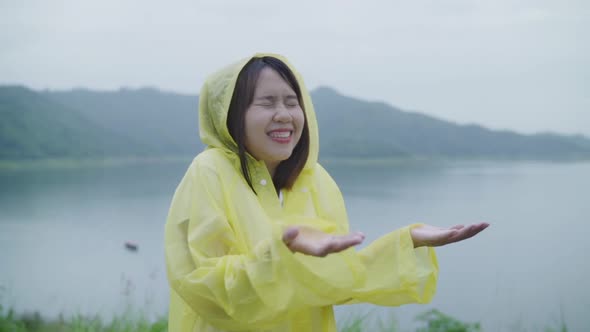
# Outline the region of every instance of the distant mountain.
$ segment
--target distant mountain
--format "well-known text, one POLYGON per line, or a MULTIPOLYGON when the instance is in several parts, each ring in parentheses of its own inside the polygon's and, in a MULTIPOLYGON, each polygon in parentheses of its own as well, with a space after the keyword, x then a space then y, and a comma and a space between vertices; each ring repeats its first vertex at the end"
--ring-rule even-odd
MULTIPOLYGON (((164 92, 150 88, 101 92, 80 89, 60 92, 48 91, 37 92, 21 87, 0 86, 0 159, 80 157, 195 155, 204 148, 198 137, 198 97, 164 92)), ((426 157, 476 158, 566 159, 579 158, 590 159, 590 139, 583 136, 565 136, 548 133, 533 135, 523 135, 508 131, 493 131, 477 125, 459 125, 415 112, 406 112, 381 102, 369 102, 344 96, 329 88, 320 88, 311 92, 320 127, 321 157, 382 158, 415 156, 426 157)))
POLYGON ((42 95, 78 111, 84 116, 99 125, 124 135, 150 148, 154 154, 167 155, 197 154, 204 147, 200 141, 198 129, 198 97, 164 92, 151 88, 143 88, 138 90, 122 89, 117 91, 101 92, 79 89, 70 91, 56 92, 44 91, 42 95))
POLYGON ((335 156, 359 156, 376 157, 384 155, 393 156, 427 156, 481 158, 512 158, 537 159, 589 158, 590 154, 590 140, 582 135, 572 136, 563 136, 549 133, 532 135, 524 135, 509 131, 493 131, 478 125, 459 125, 419 113, 403 111, 381 102, 369 102, 344 96, 329 88, 323 87, 312 92, 312 97, 320 126, 322 152, 335 156))
POLYGON ((91 157, 126 156, 132 154, 150 154, 148 148, 119 133, 98 125, 87 118, 79 111, 63 105, 50 98, 26 88, 14 86, 0 87, 0 160, 5 160, 71 157, 91 157))

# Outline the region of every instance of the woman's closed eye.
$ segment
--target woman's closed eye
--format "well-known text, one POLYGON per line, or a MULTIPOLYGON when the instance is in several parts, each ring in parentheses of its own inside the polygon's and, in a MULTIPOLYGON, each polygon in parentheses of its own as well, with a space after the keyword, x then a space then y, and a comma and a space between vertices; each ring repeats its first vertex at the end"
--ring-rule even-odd
MULTIPOLYGON (((265 108, 273 108, 277 105, 276 104, 275 102, 258 102, 260 103, 256 103, 253 105, 265 108)), ((299 105, 300 104, 296 101, 293 101, 289 100, 284 103, 284 106, 288 108, 298 107, 299 105)))
POLYGON ((274 107, 277 101, 276 96, 272 96, 268 95, 270 96, 263 96, 255 98, 253 105, 256 106, 267 108, 274 107))
POLYGON ((275 104, 270 102, 266 102, 262 103, 258 103, 254 105, 257 106, 267 108, 271 108, 275 106, 275 104))
POLYGON ((298 100, 296 96, 290 96, 286 98, 285 102, 285 106, 288 107, 295 107, 299 106, 299 104, 298 100))

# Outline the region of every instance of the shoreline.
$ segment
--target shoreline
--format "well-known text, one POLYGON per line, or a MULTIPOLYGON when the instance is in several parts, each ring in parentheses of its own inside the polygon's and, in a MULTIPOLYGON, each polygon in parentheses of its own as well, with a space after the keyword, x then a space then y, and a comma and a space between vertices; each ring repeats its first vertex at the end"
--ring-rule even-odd
POLYGON ((0 160, 0 172, 5 171, 12 171, 44 169, 66 169, 95 168, 114 167, 138 164, 161 164, 183 162, 190 162, 195 156, 184 156, 141 157, 132 156, 124 157, 90 158, 53 158, 29 160, 0 160))
MULTIPOLYGON (((7 171, 59 169, 102 168, 142 164, 163 164, 184 162, 189 163, 197 155, 172 155, 170 156, 158 156, 140 157, 136 156, 93 158, 51 158, 20 160, 0 160, 0 172, 7 171)), ((403 157, 367 158, 341 157, 330 157, 320 158, 319 163, 327 166, 337 164, 348 166, 395 166, 419 164, 431 164, 471 162, 479 162, 534 163, 581 163, 590 162, 590 158, 563 158, 559 159, 543 158, 525 158, 459 157, 455 158, 436 156, 405 156, 403 157)))

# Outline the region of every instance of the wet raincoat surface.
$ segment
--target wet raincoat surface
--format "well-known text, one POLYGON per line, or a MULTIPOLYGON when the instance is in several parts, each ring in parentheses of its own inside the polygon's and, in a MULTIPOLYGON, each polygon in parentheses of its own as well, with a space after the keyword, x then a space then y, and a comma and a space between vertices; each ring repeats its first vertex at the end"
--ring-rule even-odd
POLYGON ((165 251, 171 295, 169 311, 169 332, 213 331, 336 331, 332 305, 365 302, 388 306, 429 302, 435 292, 438 267, 433 249, 424 247, 414 249, 408 226, 385 235, 361 250, 353 248, 321 258, 291 252, 282 241, 283 230, 289 225, 309 225, 333 234, 348 233, 349 226, 342 196, 335 182, 318 163, 318 129, 311 99, 295 69, 281 56, 271 55, 285 62, 295 74, 301 88, 310 135, 310 153, 306 165, 291 189, 283 189, 283 205, 279 200, 270 175, 263 161, 258 161, 248 155, 252 181, 256 194, 251 189, 242 175, 236 144, 231 137, 226 125, 229 106, 238 73, 250 59, 245 59, 210 76, 201 90, 199 112, 201 140, 209 147, 193 160, 174 195, 165 227, 165 251))

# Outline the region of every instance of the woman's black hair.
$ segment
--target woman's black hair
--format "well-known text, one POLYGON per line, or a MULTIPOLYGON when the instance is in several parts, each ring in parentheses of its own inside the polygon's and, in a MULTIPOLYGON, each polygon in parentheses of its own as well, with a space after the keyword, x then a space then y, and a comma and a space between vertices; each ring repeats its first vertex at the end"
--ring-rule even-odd
POLYGON ((230 104, 227 120, 227 126, 230 134, 237 144, 242 173, 248 184, 255 193, 249 171, 245 145, 246 136, 245 129, 245 116, 246 112, 253 100, 257 81, 262 70, 267 67, 272 69, 277 72, 294 91, 298 99, 299 104, 303 111, 305 120, 301 136, 290 157, 278 164, 273 177, 273 182, 277 191, 283 188, 291 188, 306 164, 309 153, 310 143, 309 131, 300 87, 293 73, 287 65, 282 61, 274 57, 267 56, 263 57, 257 57, 250 60, 239 73, 230 104))

